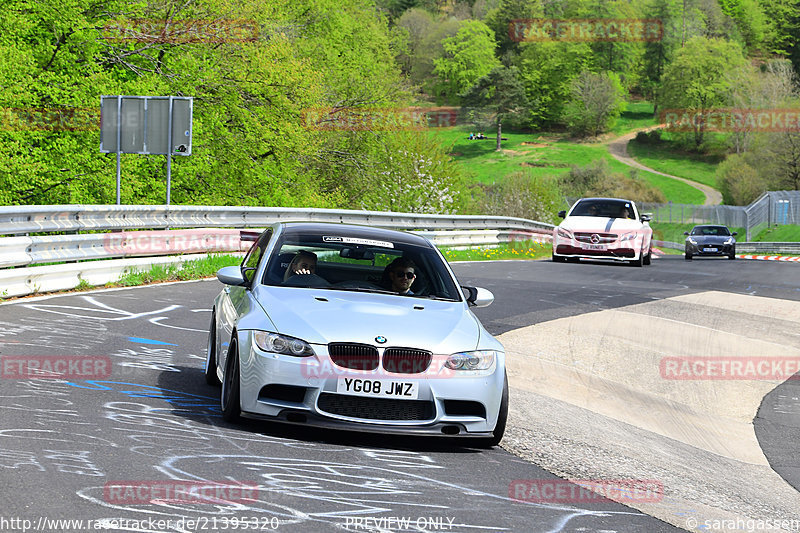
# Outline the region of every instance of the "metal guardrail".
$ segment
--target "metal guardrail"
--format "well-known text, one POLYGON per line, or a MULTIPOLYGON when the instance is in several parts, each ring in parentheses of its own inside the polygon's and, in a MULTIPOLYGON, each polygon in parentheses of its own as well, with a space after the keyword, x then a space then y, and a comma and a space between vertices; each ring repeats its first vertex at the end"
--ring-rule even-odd
POLYGON ((751 253, 762 254, 766 253, 777 254, 791 254, 800 255, 800 242, 738 242, 736 245, 736 249, 737 253, 751 253))
POLYGON ((495 216, 449 215, 322 209, 308 209, 269 207, 171 206, 114 206, 92 205, 58 205, 54 206, 10 206, 0 207, 0 235, 18 235, 36 233, 139 229, 194 228, 224 227, 231 228, 264 227, 278 221, 311 221, 360 224, 403 230, 487 229, 552 230, 552 225, 519 218, 495 216))
POLYGON ((239 228, 262 228, 277 221, 311 221, 359 224, 410 231, 423 235, 439 246, 469 247, 521 240, 547 241, 551 236, 553 225, 517 218, 493 216, 446 215, 316 209, 181 206, 14 206, 0 207, 0 233, 13 237, 0 237, 0 267, 16 267, 0 269, 0 298, 75 288, 83 280, 95 286, 118 280, 125 273, 158 264, 180 263, 201 257, 210 252, 242 252, 251 244, 241 239, 239 228), (49 232, 69 232, 67 235, 22 235, 49 232), (192 228, 168 231, 163 228, 192 228), (109 233, 95 233, 104 230, 116 230, 109 233), (56 265, 30 266, 60 262, 56 265), (80 230, 96 232, 79 234, 80 230))

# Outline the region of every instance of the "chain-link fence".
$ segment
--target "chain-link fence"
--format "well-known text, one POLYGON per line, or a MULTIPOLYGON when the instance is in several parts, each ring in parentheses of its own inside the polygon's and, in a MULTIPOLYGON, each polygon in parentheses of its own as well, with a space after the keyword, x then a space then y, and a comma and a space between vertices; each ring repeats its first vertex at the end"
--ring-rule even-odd
POLYGON ((800 224, 800 191, 771 191, 765 193, 750 205, 744 208, 747 218, 747 239, 751 240, 751 232, 754 237, 762 230, 773 225, 800 224))
MULTIPOLYGON (((713 206, 667 203, 669 204, 644 203, 638 204, 641 213, 652 213, 652 222, 663 223, 718 224, 734 228, 745 228, 748 242, 763 229, 772 225, 800 224, 800 191, 768 191, 748 206, 731 206, 721 205, 713 206)), ((568 205, 572 205, 577 199, 567 199, 568 205)))

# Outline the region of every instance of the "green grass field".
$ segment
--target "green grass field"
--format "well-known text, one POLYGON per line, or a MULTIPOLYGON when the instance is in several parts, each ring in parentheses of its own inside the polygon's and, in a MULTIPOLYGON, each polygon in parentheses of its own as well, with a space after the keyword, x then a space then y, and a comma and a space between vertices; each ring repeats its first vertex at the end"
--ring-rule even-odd
POLYGON ((783 225, 762 230, 754 239, 755 241, 770 242, 796 242, 800 241, 800 225, 783 225))
MULTIPOLYGON (((596 142, 578 143, 563 134, 504 132, 502 136, 509 140, 502 142, 502 152, 496 152, 496 137, 480 140, 468 140, 469 132, 459 127, 437 129, 430 134, 447 148, 458 165, 475 181, 489 185, 501 182, 506 175, 525 169, 535 176, 557 176, 567 172, 572 165, 583 166, 604 158, 612 171, 627 175, 632 169, 612 158, 605 143, 596 142)), ((638 176, 651 185, 661 190, 669 201, 677 203, 702 204, 705 198, 702 192, 682 182, 652 173, 639 171, 638 176)), ((638 119, 631 119, 631 123, 639 127, 638 119)), ((484 131, 487 136, 491 133, 484 131)))
POLYGON ((616 137, 635 130, 652 126, 656 126, 657 122, 653 117, 654 108, 652 103, 645 101, 628 102, 626 109, 619 118, 610 131, 616 137))
POLYGON ((665 144, 641 144, 633 140, 628 145, 628 154, 644 165, 658 171, 692 180, 712 187, 717 188, 715 175, 716 169, 722 158, 718 156, 705 156, 674 149, 665 144))

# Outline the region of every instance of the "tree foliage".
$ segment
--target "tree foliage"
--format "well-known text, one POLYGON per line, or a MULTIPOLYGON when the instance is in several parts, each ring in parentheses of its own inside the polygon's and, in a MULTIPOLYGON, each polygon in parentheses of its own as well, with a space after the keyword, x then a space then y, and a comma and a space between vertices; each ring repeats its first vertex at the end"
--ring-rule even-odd
POLYGON ((606 132, 613 126, 625 107, 624 90, 617 75, 609 72, 596 73, 584 71, 573 82, 571 88, 572 98, 565 107, 565 120, 571 132, 576 135, 581 136, 591 135, 595 136, 606 132))
MULTIPOLYGON (((665 69, 659 99, 659 106, 663 109, 675 109, 688 114, 701 116, 713 108, 725 106, 728 102, 730 87, 729 73, 745 64, 745 60, 740 47, 734 43, 720 39, 710 39, 703 37, 694 37, 677 53, 674 61, 665 69)), ((706 123, 701 119, 692 122, 694 147, 700 149, 706 132, 706 123)))
POLYGON ((496 45, 492 32, 483 22, 471 20, 462 22, 456 35, 443 40, 444 55, 434 60, 435 67, 434 72, 439 79, 437 95, 442 97, 450 103, 457 103, 458 95, 473 85, 476 80, 489 73, 499 62, 495 56, 496 45))
POLYGON ((507 118, 521 113, 527 108, 528 104, 524 89, 519 79, 518 69, 500 66, 495 68, 488 74, 478 79, 474 85, 462 95, 463 105, 470 109, 469 115, 472 120, 482 123, 486 123, 490 121, 496 126, 497 135, 496 142, 496 149, 501 150, 502 128, 502 123, 507 118))

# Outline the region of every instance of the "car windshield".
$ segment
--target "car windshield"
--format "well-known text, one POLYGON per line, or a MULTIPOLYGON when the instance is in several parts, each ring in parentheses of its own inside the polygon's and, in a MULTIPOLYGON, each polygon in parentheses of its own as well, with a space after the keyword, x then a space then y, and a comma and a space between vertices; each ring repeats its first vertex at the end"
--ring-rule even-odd
POLYGON ((390 234, 386 240, 378 240, 371 234, 365 238, 355 237, 351 233, 340 234, 334 229, 318 233, 298 232, 285 232, 275 245, 263 279, 265 285, 393 294, 398 295, 398 290, 392 284, 392 276, 400 277, 398 269, 406 276, 411 275, 410 291, 401 295, 416 297, 460 301, 461 293, 443 261, 433 248, 392 239, 390 234), (391 274, 386 267, 394 262, 394 266, 391 274))
POLYGON ((698 236, 730 236, 730 232, 727 227, 723 226, 697 226, 692 230, 691 235, 698 236))
POLYGON ((581 200, 573 209, 569 216, 585 216, 611 218, 618 218, 635 219, 634 211, 631 202, 616 200, 581 200))

